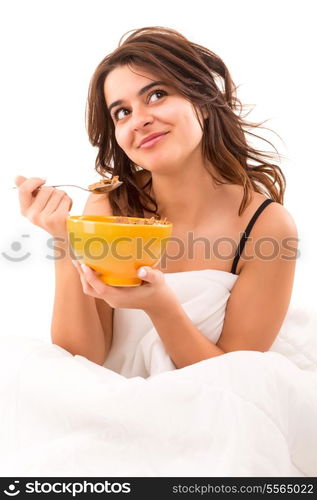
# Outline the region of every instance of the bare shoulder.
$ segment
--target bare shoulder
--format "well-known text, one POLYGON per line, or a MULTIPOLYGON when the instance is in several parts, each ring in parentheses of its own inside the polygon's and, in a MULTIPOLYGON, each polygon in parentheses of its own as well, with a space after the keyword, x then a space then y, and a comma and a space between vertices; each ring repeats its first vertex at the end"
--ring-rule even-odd
MULTIPOLYGON (((91 193, 88 197, 84 208, 83 215, 94 215, 113 216, 113 211, 109 199, 109 193, 97 194, 91 193)), ((149 171, 143 169, 136 172, 135 177, 137 183, 141 188, 147 183, 151 175, 149 171)), ((126 201, 124 193, 123 193, 121 201, 122 203, 123 210, 126 205, 126 201)))
POLYGON ((271 262, 272 266, 275 260, 276 265, 280 265, 288 263, 289 266, 295 266, 297 256, 298 242, 298 230, 294 218, 284 206, 276 202, 272 202, 264 209, 258 217, 250 233, 241 257, 239 275, 242 270, 250 269, 254 269, 254 272, 258 273, 260 269, 266 270, 271 262))
POLYGON ((88 197, 83 211, 83 215, 93 215, 112 216, 113 214, 109 199, 108 193, 98 194, 91 193, 88 197))
POLYGON ((296 225, 292 216, 282 204, 272 202, 260 214, 251 231, 240 260, 243 262, 239 276, 232 290, 228 301, 223 329, 217 345, 227 352, 238 350, 248 350, 265 351, 270 348, 280 329, 289 306, 293 286, 297 254, 298 235, 296 225))
POLYGON ((282 236, 287 235, 297 237, 298 235, 297 227, 295 221, 293 217, 287 209, 281 204, 276 202, 272 202, 265 208, 261 214, 256 222, 252 231, 254 235, 259 236, 270 236, 268 235, 282 236))
MULTIPOLYGON (((288 210, 280 203, 274 201, 267 205, 257 218, 252 230, 252 235, 260 236, 265 233, 266 236, 272 234, 281 234, 284 232, 289 232, 293 235, 297 235, 297 230, 295 220, 288 210)), ((249 221, 256 211, 268 198, 263 193, 252 192, 252 199, 250 204, 246 208, 244 214, 241 218, 244 224, 249 221)), ((230 205, 233 206, 235 211, 237 211, 242 199, 243 194, 243 190, 242 186, 236 185, 225 186, 226 191, 228 194, 228 200, 230 205)))

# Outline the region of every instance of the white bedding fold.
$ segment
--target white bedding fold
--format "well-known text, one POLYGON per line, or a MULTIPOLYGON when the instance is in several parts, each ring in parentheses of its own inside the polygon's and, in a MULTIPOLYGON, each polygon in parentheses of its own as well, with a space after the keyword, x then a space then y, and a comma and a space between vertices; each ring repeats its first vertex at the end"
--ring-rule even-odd
POLYGON ((317 476, 317 373, 302 370, 281 355, 273 352, 263 353, 242 351, 230 353, 178 370, 168 371, 145 379, 141 377, 127 378, 78 356, 74 357, 61 348, 41 341, 16 337, 0 338, 1 445, 0 468, 2 476, 86 476, 248 476, 317 476))

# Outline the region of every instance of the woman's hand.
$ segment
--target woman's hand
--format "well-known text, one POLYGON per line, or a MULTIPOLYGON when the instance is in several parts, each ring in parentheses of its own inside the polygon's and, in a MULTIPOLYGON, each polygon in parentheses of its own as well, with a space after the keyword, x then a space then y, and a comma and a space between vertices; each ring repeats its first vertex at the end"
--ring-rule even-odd
POLYGON ((170 306, 173 301, 177 301, 176 297, 172 291, 165 282, 164 274, 159 270, 148 267, 141 267, 138 271, 138 277, 145 281, 139 286, 135 287, 120 287, 107 285, 101 281, 97 272, 85 265, 74 260, 72 261, 79 273, 83 288, 84 293, 93 297, 101 299, 107 302, 111 307, 116 308, 141 309, 148 313, 159 311, 164 311, 165 307, 170 306), (145 276, 142 275, 142 271, 145 271, 145 276))
POLYGON ((64 191, 51 187, 43 187, 45 180, 38 178, 26 178, 22 176, 16 176, 15 183, 18 188, 21 214, 30 220, 31 223, 42 228, 55 237, 67 238, 66 220, 72 205, 72 199, 64 191), (40 190, 36 189, 42 186, 40 190))

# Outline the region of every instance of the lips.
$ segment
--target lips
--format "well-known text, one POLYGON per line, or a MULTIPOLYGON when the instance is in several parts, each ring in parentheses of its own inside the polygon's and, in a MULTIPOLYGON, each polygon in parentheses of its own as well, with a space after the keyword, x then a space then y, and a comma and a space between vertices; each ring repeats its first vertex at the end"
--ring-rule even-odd
POLYGON ((144 144, 156 138, 167 134, 169 132, 163 132, 159 133, 154 133, 146 137, 140 142, 139 147, 139 148, 144 144))

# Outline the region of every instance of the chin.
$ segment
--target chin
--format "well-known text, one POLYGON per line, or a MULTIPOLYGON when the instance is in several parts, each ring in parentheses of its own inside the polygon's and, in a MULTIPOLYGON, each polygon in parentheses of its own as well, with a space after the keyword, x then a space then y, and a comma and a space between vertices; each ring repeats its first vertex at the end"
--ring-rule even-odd
POLYGON ((182 163, 182 159, 181 161, 174 158, 171 158, 171 156, 169 156, 165 158, 148 158, 146 162, 138 164, 143 168, 152 172, 163 173, 171 174, 172 172, 177 170, 177 164, 181 165, 182 163))
POLYGON ((151 172, 152 173, 165 174, 163 173, 170 174, 172 173, 171 164, 171 162, 167 162, 169 163, 154 163, 143 165, 141 167, 151 172))

